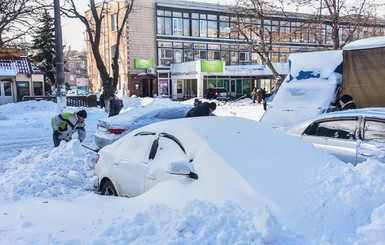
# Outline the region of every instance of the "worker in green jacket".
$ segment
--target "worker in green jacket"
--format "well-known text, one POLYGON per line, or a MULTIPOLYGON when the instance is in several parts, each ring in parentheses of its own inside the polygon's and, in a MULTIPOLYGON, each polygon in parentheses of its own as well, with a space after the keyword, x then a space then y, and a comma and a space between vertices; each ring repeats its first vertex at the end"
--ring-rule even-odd
POLYGON ((78 133, 78 138, 81 142, 85 139, 86 135, 85 127, 85 123, 84 121, 87 116, 87 112, 85 110, 81 110, 75 113, 69 113, 69 112, 56 115, 52 118, 53 138, 54 145, 55 147, 59 146, 61 141, 64 140, 68 141, 72 139, 72 135, 76 132, 78 133))

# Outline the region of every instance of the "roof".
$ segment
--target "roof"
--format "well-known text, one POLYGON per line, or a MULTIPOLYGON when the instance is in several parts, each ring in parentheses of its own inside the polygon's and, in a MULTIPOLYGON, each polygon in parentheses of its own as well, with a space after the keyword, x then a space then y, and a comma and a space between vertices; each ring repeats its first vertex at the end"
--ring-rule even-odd
POLYGON ((44 74, 44 71, 43 71, 38 67, 29 59, 26 57, 0 57, 0 68, 4 70, 11 71, 13 71, 10 73, 19 74, 44 74))
POLYGON ((344 51, 355 50, 363 49, 380 48, 385 48, 385 36, 379 36, 381 37, 376 37, 363 39, 351 42, 343 48, 344 51))

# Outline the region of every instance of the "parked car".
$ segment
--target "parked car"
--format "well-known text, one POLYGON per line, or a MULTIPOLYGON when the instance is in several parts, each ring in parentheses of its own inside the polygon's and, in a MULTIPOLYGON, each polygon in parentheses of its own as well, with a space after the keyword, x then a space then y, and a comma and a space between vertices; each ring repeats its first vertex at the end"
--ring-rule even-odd
POLYGON ((206 99, 216 99, 222 101, 227 101, 231 100, 231 97, 229 93, 226 89, 222 88, 209 88, 204 92, 203 97, 206 99))
POLYGON ((97 130, 95 134, 95 142, 98 147, 101 148, 114 142, 120 138, 127 134, 133 130, 149 124, 161 121, 185 117, 186 113, 192 108, 192 106, 180 105, 181 106, 165 107, 141 107, 130 110, 119 114, 113 117, 99 119, 97 125, 97 130))
POLYGON ((263 196, 270 202, 284 209, 298 209, 298 202, 290 208, 285 200, 293 199, 294 191, 303 197, 303 188, 310 188, 306 185, 293 186, 293 183, 301 183, 297 179, 312 178, 312 173, 317 172, 317 168, 323 168, 326 162, 323 154, 308 145, 272 128, 249 119, 238 117, 196 117, 164 121, 145 126, 130 133, 114 143, 103 148, 99 151, 94 173, 98 179, 100 194, 133 197, 143 194, 156 185, 169 181, 177 182, 186 187, 187 195, 193 197, 196 193, 189 193, 189 185, 200 185, 210 197, 216 192, 221 192, 221 196, 226 200, 243 196, 253 199, 252 205, 263 196), (257 137, 263 144, 256 146, 254 141, 257 137), (281 154, 269 154, 279 148, 281 154), (236 183, 227 180, 236 178, 236 183), (278 191, 271 191, 275 186, 278 191), (217 130, 219 124, 222 130, 217 130), (239 191, 246 189, 246 193, 239 191))
POLYGON ((355 165, 368 159, 373 158, 385 163, 385 108, 369 108, 365 109, 361 109, 342 111, 324 114, 314 119, 303 122, 289 129, 286 133, 307 142, 311 143, 316 147, 324 149, 344 161, 355 165))

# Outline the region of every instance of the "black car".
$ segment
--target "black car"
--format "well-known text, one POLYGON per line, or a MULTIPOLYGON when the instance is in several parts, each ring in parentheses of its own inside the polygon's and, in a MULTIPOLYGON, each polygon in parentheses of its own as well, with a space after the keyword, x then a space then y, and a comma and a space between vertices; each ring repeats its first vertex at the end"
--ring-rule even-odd
POLYGON ((222 88, 208 88, 204 93, 203 97, 206 99, 216 99, 222 101, 226 101, 231 100, 231 97, 229 93, 226 89, 222 88))

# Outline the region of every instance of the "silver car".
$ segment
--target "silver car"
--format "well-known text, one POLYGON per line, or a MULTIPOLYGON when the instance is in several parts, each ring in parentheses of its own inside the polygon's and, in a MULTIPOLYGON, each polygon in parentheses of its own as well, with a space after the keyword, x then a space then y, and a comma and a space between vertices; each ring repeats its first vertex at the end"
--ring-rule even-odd
POLYGON ((355 165, 370 158, 376 159, 385 163, 385 108, 369 108, 365 109, 361 109, 342 111, 324 114, 313 120, 309 120, 297 125, 285 132, 288 134, 297 137, 303 141, 309 142, 318 148, 321 148, 340 158, 342 161, 351 163, 355 165))
POLYGON ((115 116, 98 120, 97 126, 97 130, 95 134, 95 144, 100 148, 105 146, 111 144, 120 138, 132 131, 143 126, 162 121, 173 119, 181 118, 185 117, 186 113, 193 107, 191 106, 183 105, 173 106, 174 107, 165 106, 153 107, 155 106, 147 107, 141 107, 133 109, 115 116))

